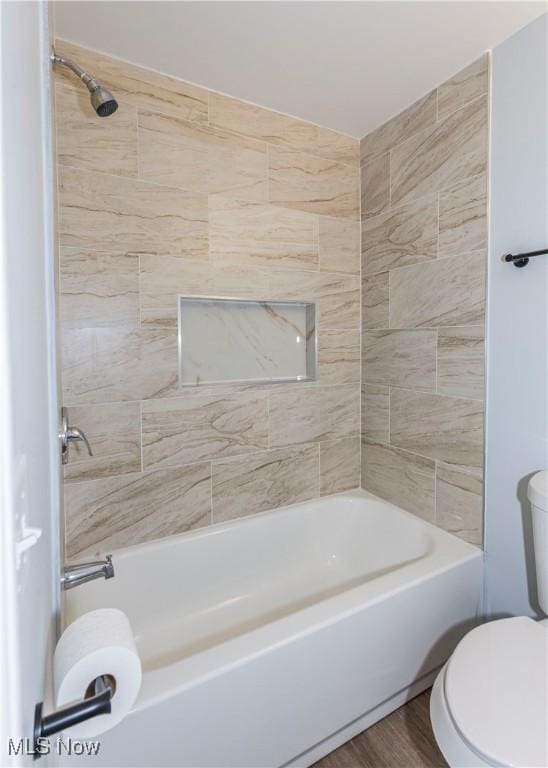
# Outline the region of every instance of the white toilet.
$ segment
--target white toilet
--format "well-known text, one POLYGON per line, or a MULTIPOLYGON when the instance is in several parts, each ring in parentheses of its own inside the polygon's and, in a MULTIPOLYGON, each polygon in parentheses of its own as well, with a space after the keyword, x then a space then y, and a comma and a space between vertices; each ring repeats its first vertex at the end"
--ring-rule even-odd
MULTIPOLYGON (((516 617, 487 623, 469 632, 461 641, 435 681, 431 696, 430 713, 435 737, 446 760, 452 768, 473 768, 477 766, 510 766, 514 768, 545 768, 548 764, 548 619, 537 621, 527 617, 516 617)), ((534 543, 539 603, 542 610, 548 615, 548 471, 542 471, 531 478, 528 489, 528 497, 532 507, 534 543)))

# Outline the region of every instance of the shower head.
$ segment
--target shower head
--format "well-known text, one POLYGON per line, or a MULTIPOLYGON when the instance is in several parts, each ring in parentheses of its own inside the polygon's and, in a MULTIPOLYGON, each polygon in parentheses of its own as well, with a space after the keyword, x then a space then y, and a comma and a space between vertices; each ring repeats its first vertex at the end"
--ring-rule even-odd
POLYGON ((95 111, 99 117, 107 117, 114 113, 118 108, 118 103, 112 94, 98 81, 93 78, 86 72, 73 62, 57 55, 53 52, 51 57, 52 63, 67 67, 79 77, 89 90, 91 103, 95 111))
POLYGON ((118 108, 118 103, 110 92, 95 80, 90 81, 97 84, 92 90, 89 83, 86 83, 91 95, 91 103, 96 112, 99 117, 107 117, 114 113, 118 108))

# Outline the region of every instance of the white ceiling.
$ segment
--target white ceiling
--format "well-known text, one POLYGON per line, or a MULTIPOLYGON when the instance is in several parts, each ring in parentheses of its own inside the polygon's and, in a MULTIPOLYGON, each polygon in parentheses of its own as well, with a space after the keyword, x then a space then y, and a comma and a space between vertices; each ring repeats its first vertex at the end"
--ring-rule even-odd
POLYGON ((78 2, 55 2, 55 32, 58 36, 150 68, 359 137, 385 121, 548 9, 546 1, 438 1, 274 2, 216 2, 112 1, 78 2))

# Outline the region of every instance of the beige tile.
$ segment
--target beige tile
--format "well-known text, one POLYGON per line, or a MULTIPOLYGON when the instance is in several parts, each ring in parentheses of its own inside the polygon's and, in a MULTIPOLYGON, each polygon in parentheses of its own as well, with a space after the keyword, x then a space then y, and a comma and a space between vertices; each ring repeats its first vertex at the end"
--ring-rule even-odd
POLYGON ((435 330, 426 330, 376 331, 363 331, 362 342, 362 368, 364 380, 370 383, 379 383, 430 391, 434 391, 436 383, 436 341, 437 335, 435 330))
POLYGON ((485 257, 483 251, 454 258, 444 258, 402 269, 390 271, 390 328, 407 328, 425 326, 445 326, 475 324, 483 324, 484 312, 485 257))
POLYGON ((269 419, 270 429, 270 446, 273 447, 353 436, 359 432, 359 387, 355 385, 330 387, 310 386, 297 387, 285 390, 271 390, 270 395, 269 419))
POLYGON ((176 394, 178 389, 178 369, 177 334, 174 330, 109 328, 90 328, 86 329, 65 329, 62 335, 62 371, 64 402, 71 404, 100 403, 142 399, 176 394))
POLYGON ((362 278, 362 328, 388 328, 389 324, 389 272, 369 275, 362 278))
POLYGON ((441 85, 437 88, 438 108, 438 120, 446 115, 453 112, 478 97, 488 92, 489 82, 489 54, 485 53, 478 59, 441 85))
POLYGON ((152 472, 130 474, 118 477, 67 484, 65 491, 66 546, 68 557, 87 555, 100 556, 115 549, 187 531, 210 523, 211 476, 209 463, 188 467, 152 472))
POLYGON ((438 332, 438 357, 437 390, 439 394, 456 395, 464 397, 483 399, 484 394, 485 343, 483 326, 465 326, 461 327, 440 328, 438 332))
POLYGON ((329 216, 339 217, 358 218, 359 212, 359 176, 357 170, 346 165, 303 153, 279 147, 269 146, 268 152, 269 162, 269 200, 274 204, 282 207, 296 209, 329 216))
POLYGON ((319 220, 319 237, 320 267, 321 271, 341 272, 355 274, 360 274, 360 227, 359 222, 347 219, 340 219, 321 216, 319 220))
POLYGON ((435 123, 436 119, 436 91, 434 90, 361 139, 360 146, 362 163, 366 162, 376 156, 383 154, 421 130, 435 123))
POLYGON ((205 460, 250 453, 268 447, 267 420, 268 414, 267 393, 245 393, 222 397, 206 396, 190 392, 184 397, 145 401, 142 407, 142 430, 143 464, 145 469, 182 465, 205 460))
POLYGON ((69 462, 64 468, 64 477, 66 481, 77 481, 94 479, 141 471, 141 427, 139 402, 122 402, 82 406, 69 406, 69 423, 81 429, 89 440, 94 455, 90 457, 83 442, 74 442, 70 443, 69 462))
POLYGON ((221 196, 210 196, 209 201, 209 236, 210 258, 219 262, 245 265, 308 269, 317 270, 319 261, 318 244, 318 217, 304 212, 280 208, 272 205, 238 200, 221 196))
POLYGON ((380 272, 397 267, 407 266, 436 258, 438 245, 438 204, 435 196, 430 196, 420 201, 406 205, 362 222, 362 263, 364 272, 380 272))
POLYGON ((319 273, 290 271, 276 271, 272 270, 269 277, 269 286, 268 293, 271 300, 283 300, 316 301, 318 305, 319 317, 319 327, 333 329, 358 328, 360 323, 360 281, 359 276, 323 272, 319 273))
POLYGON ((371 384, 363 382, 363 375, 362 378, 362 398, 361 402, 362 418, 362 439, 375 442, 389 443, 389 387, 384 385, 371 384))
POLYGON ((378 215, 388 207, 390 202, 390 156, 387 152, 386 154, 367 163, 361 167, 361 219, 364 220, 378 215))
POLYGON ((439 200, 439 256, 459 254, 484 249, 487 245, 487 212, 486 179, 484 174, 461 182, 447 191, 440 193, 439 200))
POLYGON ((59 191, 59 203, 60 217, 59 232, 61 245, 90 249, 132 252, 172 253, 191 258, 208 259, 207 226, 207 198, 198 194, 127 179, 60 166, 59 191))
MULTIPOLYGON (((129 103, 200 123, 206 123, 208 119, 208 91, 199 87, 170 76, 137 66, 121 60, 112 58, 92 50, 58 39, 55 44, 57 54, 76 61, 82 67, 90 71, 107 88, 113 92, 116 98, 129 103)), ((55 67, 55 74, 58 82, 72 84, 77 83, 76 77, 65 68, 55 67)))
POLYGON ((98 120, 89 98, 89 93, 76 82, 74 88, 57 83, 55 90, 55 112, 57 151, 57 159, 60 164, 121 176, 137 177, 137 114, 134 106, 121 102, 117 111, 106 120, 98 120))
POLYGON ((359 161, 359 141, 349 136, 286 115, 218 93, 210 92, 209 121, 211 126, 230 131, 274 145, 310 153, 327 159, 356 165, 359 161))
POLYGON ((487 123, 488 114, 486 97, 480 97, 430 128, 426 129, 391 151, 391 204, 395 205, 413 200, 435 191, 445 189, 466 178, 484 173, 487 165, 487 144, 488 140, 487 123))
POLYGON ((319 335, 319 380, 323 385, 346 384, 360 381, 360 330, 323 330, 319 335))
POLYGON ((212 462, 212 490, 213 522, 215 523, 304 501, 319 496, 318 444, 306 445, 265 451, 248 456, 212 462))
POLYGON ((319 126, 317 128, 317 153, 324 158, 339 162, 345 163, 358 168, 360 160, 360 142, 357 138, 319 126))
POLYGON ((360 486, 360 437, 353 437, 344 439, 324 442, 320 442, 320 492, 322 496, 356 488, 360 486))
POLYGON ((84 250, 64 247, 60 249, 60 315, 62 328, 73 328, 119 326, 137 327, 139 323, 139 259, 138 255, 121 252, 115 253, 84 250))
MULTIPOLYGON (((240 265, 223 265, 211 262, 206 263, 174 257, 150 254, 140 257, 141 279, 141 321, 144 326, 165 327, 176 327, 178 315, 178 295, 193 296, 217 296, 256 299, 271 299, 269 287, 269 269, 240 265)), ((282 274, 294 275, 295 271, 287 271, 282 274)))
POLYGON ((363 468, 362 481, 366 490, 390 502, 431 522, 435 521, 435 462, 431 460, 391 446, 365 441, 362 447, 362 456, 363 468))
POLYGON ((481 467, 483 460, 483 403, 477 400, 466 399, 416 392, 409 390, 391 389, 390 398, 390 436, 391 444, 431 458, 450 463, 481 467))
POLYGON ((229 131, 270 144, 289 148, 301 151, 311 151, 316 148, 317 138, 317 125, 293 118, 285 114, 271 110, 218 93, 210 92, 210 126, 229 131))
POLYGON ((159 113, 138 110, 139 161, 139 177, 145 180, 205 194, 221 193, 247 200, 266 201, 267 189, 267 160, 265 144, 221 130, 199 125, 159 113))
POLYGON ((483 490, 482 471, 476 468, 438 463, 436 479, 437 503, 436 510, 437 516, 436 521, 439 526, 448 531, 473 544, 481 546, 482 542, 482 524, 483 490))

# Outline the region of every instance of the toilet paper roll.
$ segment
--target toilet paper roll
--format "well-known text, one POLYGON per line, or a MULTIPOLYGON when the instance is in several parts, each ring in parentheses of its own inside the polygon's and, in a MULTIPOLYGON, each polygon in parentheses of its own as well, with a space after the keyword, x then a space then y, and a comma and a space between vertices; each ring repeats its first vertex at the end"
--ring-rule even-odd
POLYGON ((67 733, 74 737, 87 738, 103 733, 116 725, 128 714, 136 699, 141 685, 142 675, 141 665, 130 623, 126 615, 119 609, 98 609, 82 615, 67 627, 61 636, 54 652, 54 680, 56 703, 59 707, 83 698, 89 685, 100 675, 110 675, 115 679, 116 689, 111 701, 111 713, 97 716, 69 729, 67 733))

